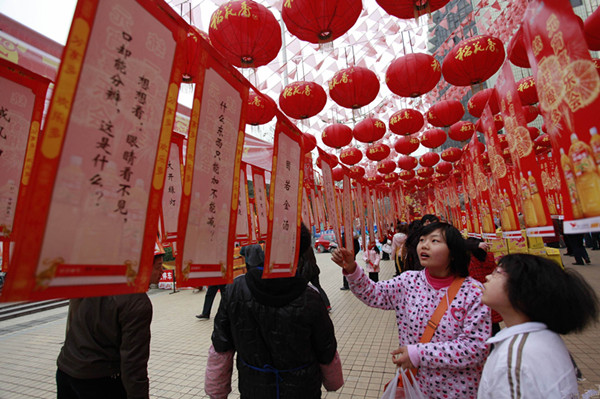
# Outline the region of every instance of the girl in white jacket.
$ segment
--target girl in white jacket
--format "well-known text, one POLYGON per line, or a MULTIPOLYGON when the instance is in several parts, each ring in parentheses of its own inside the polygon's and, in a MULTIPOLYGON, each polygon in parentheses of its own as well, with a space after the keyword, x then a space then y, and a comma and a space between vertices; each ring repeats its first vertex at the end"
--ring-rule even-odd
POLYGON ((599 310, 598 299, 592 287, 575 271, 562 269, 558 264, 545 258, 526 254, 514 254, 503 257, 494 272, 487 276, 481 301, 501 314, 507 327, 486 341, 494 347, 485 364, 478 392, 478 398, 493 398, 562 399, 579 398, 575 370, 566 346, 559 335, 582 330, 591 322, 597 319, 599 310))

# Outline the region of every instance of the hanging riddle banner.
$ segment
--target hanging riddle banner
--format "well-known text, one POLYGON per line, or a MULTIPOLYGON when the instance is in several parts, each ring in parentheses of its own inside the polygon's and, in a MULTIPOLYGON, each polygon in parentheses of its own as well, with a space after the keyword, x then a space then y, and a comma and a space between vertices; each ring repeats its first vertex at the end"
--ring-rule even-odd
POLYGON ((259 236, 258 237, 259 240, 266 240, 268 231, 268 211, 267 207, 268 205, 266 193, 265 176, 265 171, 259 167, 252 166, 252 170, 254 194, 254 198, 257 215, 257 220, 259 236))
POLYGON ((342 165, 342 169, 344 173, 343 178, 342 205, 343 224, 344 228, 345 236, 345 247, 349 248, 353 247, 353 235, 354 237, 353 224, 352 189, 349 174, 349 169, 342 165))
POLYGON ((341 243, 343 242, 341 238, 341 230, 337 213, 335 187, 332 174, 331 160, 328 154, 318 147, 317 146, 321 163, 321 167, 323 175, 323 189, 326 203, 327 221, 328 227, 332 227, 336 236, 336 242, 341 243))
POLYGON ((174 132, 172 135, 166 174, 165 184, 165 188, 163 192, 161 214, 161 226, 162 236, 161 238, 163 242, 175 242, 177 239, 177 226, 181 203, 182 187, 182 169, 183 165, 182 158, 182 153, 184 136, 174 132))
POLYGON ((241 162, 239 177, 239 188, 238 211, 236 225, 236 241, 242 246, 249 245, 251 240, 251 230, 250 232, 251 225, 249 209, 249 203, 246 172, 247 168, 247 163, 241 162))

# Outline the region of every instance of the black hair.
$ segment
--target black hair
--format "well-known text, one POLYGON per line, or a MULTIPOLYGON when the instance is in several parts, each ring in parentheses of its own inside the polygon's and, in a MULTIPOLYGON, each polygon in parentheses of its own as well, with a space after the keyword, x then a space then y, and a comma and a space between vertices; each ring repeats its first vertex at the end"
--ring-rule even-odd
POLYGON ((421 223, 424 224, 427 222, 433 223, 440 222, 440 220, 436 215, 430 214, 425 214, 421 219, 421 223))
POLYGON ((445 240, 450 252, 450 262, 449 269, 451 274, 456 276, 465 277, 469 275, 468 268, 470 261, 470 257, 466 247, 465 242, 459 230, 452 225, 444 222, 435 222, 422 227, 419 232, 419 238, 430 234, 439 229, 445 240))
POLYGON ((471 254, 474 257, 481 262, 485 261, 487 257, 487 252, 479 247, 479 244, 484 241, 473 237, 468 237, 465 241, 465 242, 467 249, 471 254))
POLYGON ((582 331, 591 322, 597 321, 599 312, 598 298, 594 290, 579 273, 573 270, 564 270, 554 261, 538 256, 527 254, 511 254, 503 257, 499 262, 499 266, 507 275, 506 289, 510 303, 517 310, 523 313, 532 321, 541 322, 547 325, 550 330, 560 334, 582 331))
POLYGON ((301 225, 300 234, 300 240, 298 256, 300 257, 311 245, 311 233, 310 231, 302 221, 301 225))

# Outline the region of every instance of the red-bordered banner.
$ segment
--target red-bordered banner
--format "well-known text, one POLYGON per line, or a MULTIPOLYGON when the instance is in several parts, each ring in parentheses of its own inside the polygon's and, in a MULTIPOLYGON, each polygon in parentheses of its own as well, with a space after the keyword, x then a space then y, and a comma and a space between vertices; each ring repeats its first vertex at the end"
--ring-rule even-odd
POLYGON ((165 179, 165 187, 163 193, 161 211, 161 240, 164 242, 173 242, 177 240, 177 233, 178 219, 180 210, 182 191, 183 149, 185 138, 182 134, 173 132, 171 139, 168 164, 165 179))

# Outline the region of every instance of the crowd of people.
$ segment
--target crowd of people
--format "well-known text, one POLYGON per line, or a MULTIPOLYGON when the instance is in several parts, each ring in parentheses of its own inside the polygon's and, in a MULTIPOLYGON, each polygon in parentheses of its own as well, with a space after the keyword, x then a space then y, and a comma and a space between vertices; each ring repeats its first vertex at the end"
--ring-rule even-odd
MULTIPOLYGON (((506 255, 496 264, 487 243, 476 239, 464 239, 460 231, 431 214, 408 225, 399 225, 388 238, 386 252, 394 263, 396 272, 392 279, 379 281, 381 253, 373 241, 362 250, 362 267, 356 261, 361 248, 357 236, 353 237, 353 248, 340 247, 332 252, 331 260, 341 267, 344 283, 356 298, 368 306, 395 312, 399 346, 390 350, 390 362, 410 372, 412 385, 426 398, 578 398, 575 365, 560 335, 582 330, 598 319, 599 307, 597 294, 578 273, 545 258, 526 254, 506 255)), ((211 399, 226 398, 231 391, 234 362, 238 372, 238 388, 242 398, 320 398, 322 387, 333 392, 343 386, 344 379, 333 322, 329 315, 331 304, 319 281, 319 270, 311 244, 311 232, 302 224, 297 274, 290 278, 263 279, 264 253, 260 244, 243 247, 247 271, 225 287, 220 287, 221 299, 214 323, 205 376, 205 390, 211 399)), ((112 297, 75 299, 71 301, 66 339, 58 360, 57 382, 59 398, 149 398, 147 364, 149 353, 151 305, 145 293, 112 297)), ((404 397, 407 388, 400 379, 394 382, 397 398, 404 397)), ((206 304, 202 316, 210 317, 206 304)))

